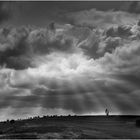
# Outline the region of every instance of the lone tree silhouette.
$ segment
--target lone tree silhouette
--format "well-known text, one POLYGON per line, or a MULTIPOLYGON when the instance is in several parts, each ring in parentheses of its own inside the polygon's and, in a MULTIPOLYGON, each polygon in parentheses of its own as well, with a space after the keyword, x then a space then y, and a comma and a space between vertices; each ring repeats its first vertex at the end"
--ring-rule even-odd
POLYGON ((105 109, 105 112, 106 116, 109 116, 109 110, 107 109, 105 109))

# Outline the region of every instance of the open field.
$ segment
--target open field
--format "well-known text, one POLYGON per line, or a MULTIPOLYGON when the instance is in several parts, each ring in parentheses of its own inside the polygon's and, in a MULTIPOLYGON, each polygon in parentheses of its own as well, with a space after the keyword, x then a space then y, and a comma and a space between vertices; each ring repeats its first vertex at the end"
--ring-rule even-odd
POLYGON ((61 138, 84 138, 82 139, 94 138, 140 138, 140 127, 136 127, 135 122, 138 119, 140 119, 140 117, 136 116, 108 116, 110 117, 104 116, 68 116, 66 117, 46 117, 30 119, 17 121, 10 123, 12 122, 1 122, 0 125, 0 137, 1 139, 8 138, 19 138, 17 139, 26 138, 61 138))

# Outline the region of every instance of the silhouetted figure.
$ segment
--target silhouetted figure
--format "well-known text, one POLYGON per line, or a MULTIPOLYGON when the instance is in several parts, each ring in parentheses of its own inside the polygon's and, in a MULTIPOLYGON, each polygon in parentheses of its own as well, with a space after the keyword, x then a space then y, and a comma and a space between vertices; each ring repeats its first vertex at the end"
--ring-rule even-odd
POLYGON ((109 110, 107 109, 105 109, 105 112, 106 116, 109 116, 109 110))

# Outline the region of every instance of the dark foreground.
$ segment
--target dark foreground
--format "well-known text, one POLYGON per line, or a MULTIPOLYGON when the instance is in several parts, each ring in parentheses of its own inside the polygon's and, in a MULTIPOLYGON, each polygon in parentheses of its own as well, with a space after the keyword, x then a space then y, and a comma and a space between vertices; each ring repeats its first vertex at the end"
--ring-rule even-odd
POLYGON ((49 138, 62 139, 62 138, 66 139, 70 138, 75 139, 86 139, 90 138, 94 139, 99 138, 116 138, 114 139, 121 138, 119 139, 126 138, 140 138, 140 127, 136 126, 136 120, 140 119, 140 116, 89 116, 69 116, 65 117, 46 117, 38 118, 23 120, 4 122, 0 122, 0 138, 3 139, 16 139, 14 138, 20 139, 25 138, 29 139, 29 138, 33 139, 38 138, 36 139, 43 138, 49 138))

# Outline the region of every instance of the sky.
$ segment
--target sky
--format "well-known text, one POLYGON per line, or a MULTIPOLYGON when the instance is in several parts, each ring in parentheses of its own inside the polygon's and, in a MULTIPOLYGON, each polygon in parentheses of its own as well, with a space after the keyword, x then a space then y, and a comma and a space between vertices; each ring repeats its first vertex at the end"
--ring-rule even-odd
POLYGON ((10 1, 2 2, 1 0, 0 5, 0 120, 24 118, 35 116, 52 115, 103 115, 106 108, 109 108, 110 114, 121 115, 140 115, 140 110, 140 44, 140 2, 132 1, 102 1, 98 2, 92 1, 44 1, 40 2, 26 1, 10 1))

